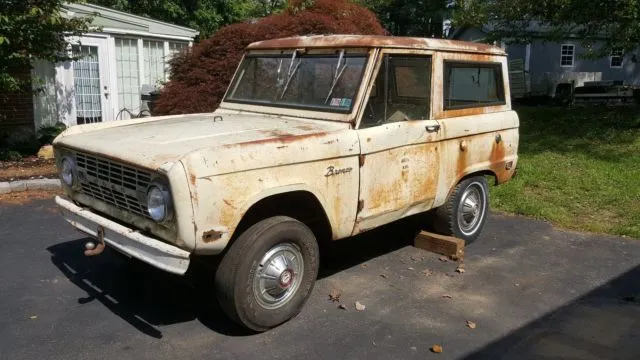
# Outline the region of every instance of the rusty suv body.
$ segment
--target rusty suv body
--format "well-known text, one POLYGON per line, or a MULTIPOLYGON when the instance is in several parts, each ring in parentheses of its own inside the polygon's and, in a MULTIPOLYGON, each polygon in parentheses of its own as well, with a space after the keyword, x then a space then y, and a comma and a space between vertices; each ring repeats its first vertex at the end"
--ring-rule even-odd
POLYGON ((220 106, 212 113, 144 118, 71 127, 54 141, 58 167, 70 166, 74 179, 65 188, 66 195, 57 201, 72 224, 120 251, 173 273, 184 274, 192 254, 213 255, 222 253, 232 241, 257 222, 278 214, 293 218, 307 226, 318 240, 345 238, 410 215, 441 207, 453 196, 457 185, 471 176, 489 176, 499 184, 512 178, 517 162, 519 116, 511 109, 506 55, 502 49, 487 45, 434 39, 363 36, 307 36, 251 43, 220 106), (156 222, 148 213, 148 192, 152 183, 167 191, 166 218, 156 222))

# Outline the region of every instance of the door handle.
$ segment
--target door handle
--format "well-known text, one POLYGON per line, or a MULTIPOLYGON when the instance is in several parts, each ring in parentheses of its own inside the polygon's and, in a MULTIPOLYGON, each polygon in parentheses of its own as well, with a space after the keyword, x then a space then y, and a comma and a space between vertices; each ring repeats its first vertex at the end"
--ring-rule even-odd
POLYGON ((428 125, 425 127, 426 131, 430 133, 437 132, 439 131, 441 127, 440 124, 436 124, 434 125, 428 125))

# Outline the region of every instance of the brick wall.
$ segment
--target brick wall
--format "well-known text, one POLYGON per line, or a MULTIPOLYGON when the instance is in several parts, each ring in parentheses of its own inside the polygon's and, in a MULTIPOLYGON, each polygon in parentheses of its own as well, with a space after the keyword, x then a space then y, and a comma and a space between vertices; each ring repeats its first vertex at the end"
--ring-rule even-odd
MULTIPOLYGON (((34 131, 34 116, 33 95, 30 88, 22 92, 17 92, 13 93, 0 91, 0 132, 10 133, 16 130, 27 129, 34 131)), ((15 76, 24 79, 30 79, 31 75, 29 66, 16 72, 15 76)))

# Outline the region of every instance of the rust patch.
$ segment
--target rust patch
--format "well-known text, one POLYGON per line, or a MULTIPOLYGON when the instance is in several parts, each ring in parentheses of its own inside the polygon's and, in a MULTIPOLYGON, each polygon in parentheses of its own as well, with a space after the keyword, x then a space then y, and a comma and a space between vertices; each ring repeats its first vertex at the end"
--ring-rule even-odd
POLYGON ((505 160, 506 152, 504 141, 497 142, 493 141, 492 149, 490 156, 491 170, 495 173, 498 184, 508 181, 511 177, 513 173, 513 169, 509 170, 506 169, 506 164, 505 160))
POLYGON ((212 230, 204 232, 202 238, 203 242, 208 243, 216 241, 222 238, 223 233, 215 230, 212 230))
POLYGON ((223 202, 230 207, 234 209, 237 209, 229 200, 223 199, 223 202))
POLYGON ((275 143, 286 144, 290 143, 304 139, 310 138, 321 137, 328 134, 325 132, 320 132, 308 134, 296 135, 274 131, 267 131, 268 134, 273 137, 245 142, 225 145, 224 147, 234 147, 238 146, 243 147, 252 145, 265 144, 275 143))
POLYGON ((359 157, 359 165, 360 167, 364 166, 366 158, 366 155, 364 154, 360 154, 359 157))
POLYGON ((493 141, 492 146, 491 154, 490 157, 490 161, 492 164, 504 160, 506 151, 505 152, 504 141, 500 140, 499 142, 493 141))
POLYGON ((190 183, 194 186, 195 186, 197 178, 196 178, 195 174, 190 174, 190 183))
POLYGON ((367 35, 319 35, 315 36, 299 36, 261 41, 250 44, 246 49, 253 50, 257 49, 306 48, 332 48, 353 47, 357 48, 368 47, 403 48, 426 49, 461 52, 505 55, 504 50, 499 47, 480 43, 443 39, 424 38, 412 37, 399 37, 367 35))
POLYGON ((464 176, 466 168, 467 168, 468 164, 468 151, 461 151, 460 149, 458 156, 456 168, 456 172, 458 179, 464 176))
POLYGON ((296 126, 296 128, 305 131, 310 131, 314 130, 314 127, 310 125, 298 125, 300 126, 296 126))

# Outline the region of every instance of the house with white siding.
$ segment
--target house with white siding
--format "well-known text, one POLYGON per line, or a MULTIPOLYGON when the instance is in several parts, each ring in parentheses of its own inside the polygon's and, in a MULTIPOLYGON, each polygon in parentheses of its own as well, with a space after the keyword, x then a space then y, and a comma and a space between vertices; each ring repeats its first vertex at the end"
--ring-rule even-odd
POLYGON ((35 129, 60 122, 69 126, 80 124, 127 119, 133 116, 149 114, 145 104, 141 99, 142 95, 160 87, 168 80, 168 61, 177 53, 190 47, 198 34, 196 30, 89 4, 64 4, 63 17, 93 17, 92 26, 99 30, 70 39, 71 46, 67 49, 78 60, 54 64, 40 61, 33 63, 32 75, 34 79, 33 110, 33 124, 35 129))
MULTIPOLYGON (((558 89, 564 86, 577 87, 589 82, 613 81, 636 87, 640 87, 640 64, 635 54, 620 50, 614 51, 608 56, 596 59, 589 59, 583 56, 586 50, 581 44, 581 39, 568 34, 566 38, 560 41, 544 41, 542 36, 546 30, 543 26, 533 25, 529 30, 533 41, 523 44, 517 44, 501 43, 507 52, 510 64, 515 64, 526 73, 526 82, 524 92, 529 95, 555 96, 558 89)), ((477 42, 484 42, 491 30, 490 25, 479 28, 470 27, 456 29, 449 33, 449 38, 477 42)), ((600 46, 597 42, 594 47, 600 46)))

